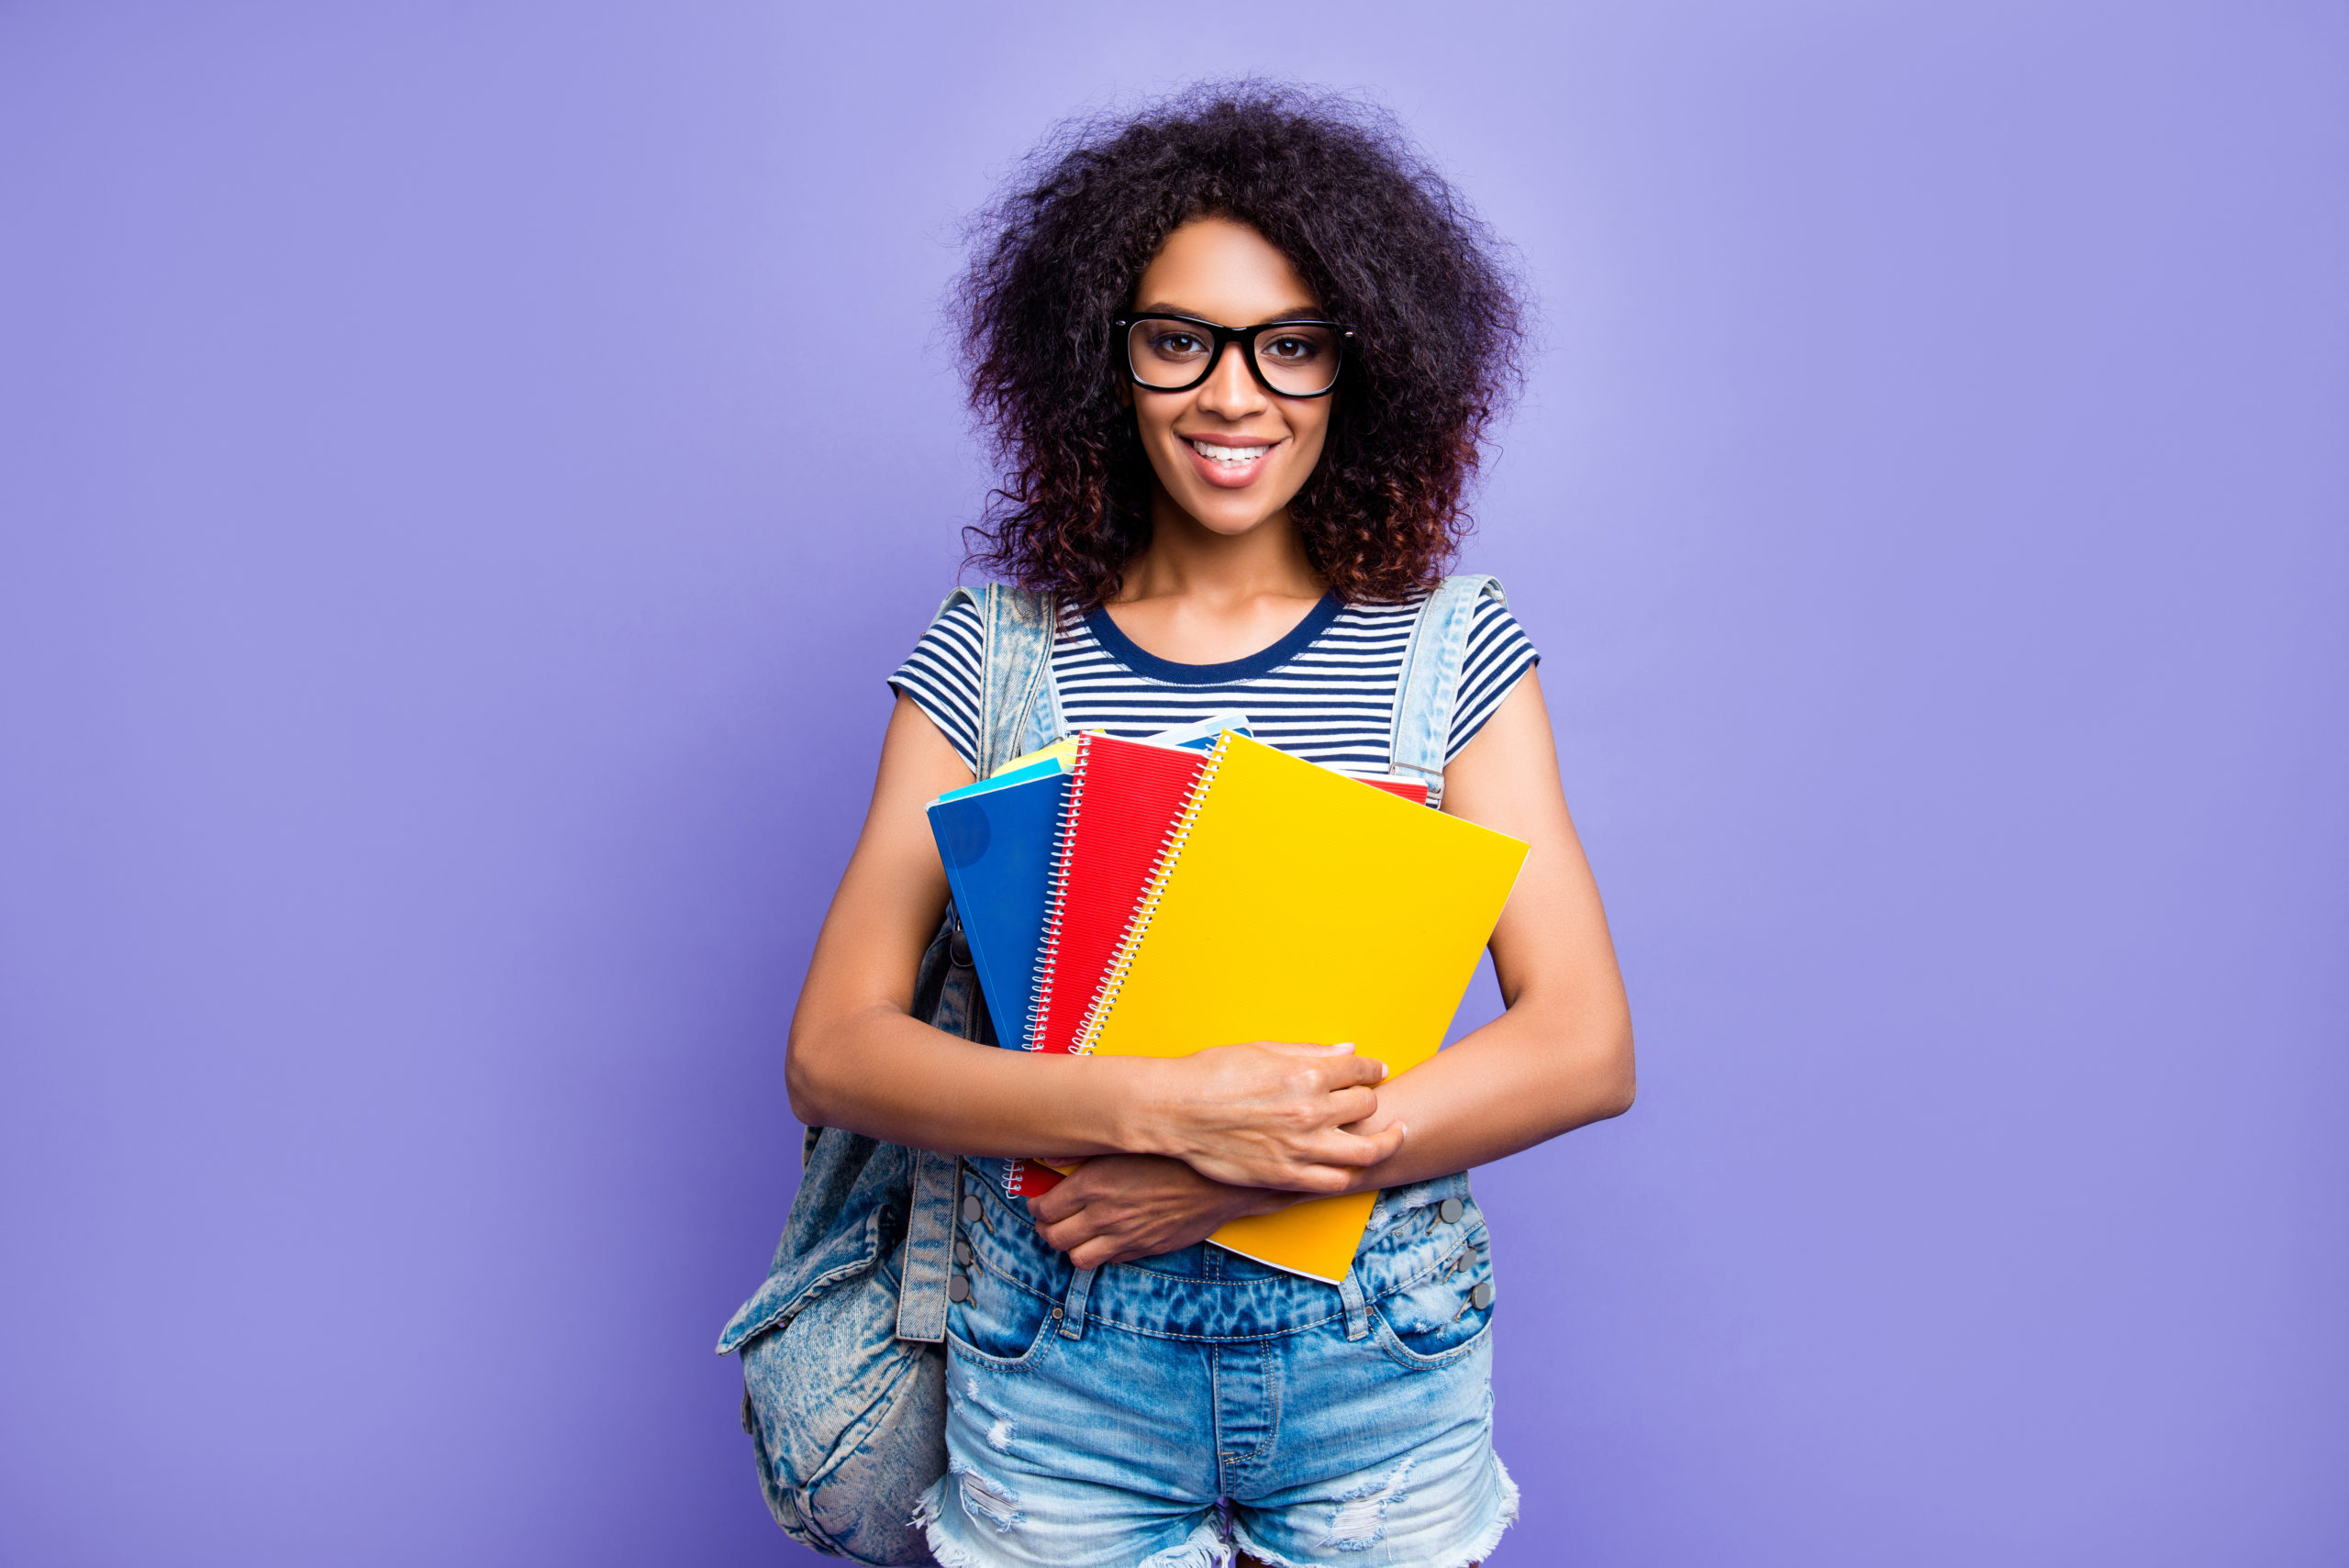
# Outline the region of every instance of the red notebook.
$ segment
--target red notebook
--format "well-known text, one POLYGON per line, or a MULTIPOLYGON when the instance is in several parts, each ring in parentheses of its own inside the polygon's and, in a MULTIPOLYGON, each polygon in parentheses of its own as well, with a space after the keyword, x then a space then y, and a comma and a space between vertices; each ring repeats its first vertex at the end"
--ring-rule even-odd
MULTIPOLYGON (((1072 1051, 1156 866, 1206 769, 1206 753, 1088 733, 1079 738, 1052 877, 1028 1049, 1064 1053, 1072 1051)), ((1058 1173, 1031 1161, 1008 1163, 1006 1182, 1012 1195, 1041 1194, 1061 1180, 1058 1173)))
POLYGON ((1427 805, 1428 787, 1425 783, 1418 781, 1407 781, 1398 777, 1376 776, 1349 773, 1345 775, 1419 805, 1427 805))

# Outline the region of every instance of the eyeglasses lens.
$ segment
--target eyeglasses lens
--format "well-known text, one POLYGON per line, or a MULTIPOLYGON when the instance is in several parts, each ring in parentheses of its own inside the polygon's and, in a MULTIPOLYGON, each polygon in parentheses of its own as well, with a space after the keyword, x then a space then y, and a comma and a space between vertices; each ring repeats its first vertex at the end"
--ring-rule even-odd
POLYGON ((1328 328, 1310 326, 1283 326, 1258 335, 1255 360, 1267 383, 1276 391, 1295 395, 1316 395, 1328 389, 1336 377, 1339 361, 1339 346, 1336 333, 1328 328))

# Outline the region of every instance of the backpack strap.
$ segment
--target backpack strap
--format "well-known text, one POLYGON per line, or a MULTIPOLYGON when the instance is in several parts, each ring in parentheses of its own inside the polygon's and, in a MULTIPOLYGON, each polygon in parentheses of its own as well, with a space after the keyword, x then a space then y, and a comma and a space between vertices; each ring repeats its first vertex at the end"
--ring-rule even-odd
POLYGON ((979 588, 958 586, 941 606, 941 614, 963 602, 976 607, 982 624, 981 680, 977 776, 985 779, 1011 759, 1053 742, 1063 731, 1062 717, 1051 659, 1057 610, 1051 596, 991 584, 979 588))
POLYGON ((1447 577, 1421 605, 1403 656, 1390 735, 1390 775, 1426 784, 1430 806, 1441 806, 1450 732, 1470 635, 1478 606, 1487 597, 1505 606, 1506 596, 1497 577, 1461 573, 1447 577))
POLYGON ((945 1338, 956 1205, 959 1200, 960 1162, 956 1157, 927 1150, 909 1150, 912 1164, 907 1234, 902 1256, 896 1338, 935 1343, 945 1338))
MULTIPOLYGON (((989 584, 982 589, 957 587, 940 613, 963 601, 978 608, 982 624, 981 712, 979 716, 977 776, 985 779, 1011 759, 1051 743, 1062 731, 1061 712, 1051 664, 1054 608, 1050 597, 989 584)), ((956 1208, 960 1201, 961 1160, 952 1154, 913 1150, 907 1236, 901 1269, 896 1334, 898 1339, 936 1343, 945 1339, 956 1208)), ((974 1020, 983 1016, 983 1005, 974 991, 966 1003, 974 1020)))

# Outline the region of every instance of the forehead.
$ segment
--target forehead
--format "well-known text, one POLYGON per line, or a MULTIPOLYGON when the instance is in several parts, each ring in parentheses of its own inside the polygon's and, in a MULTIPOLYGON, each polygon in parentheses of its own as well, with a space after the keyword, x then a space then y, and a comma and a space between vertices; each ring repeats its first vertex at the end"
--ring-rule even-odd
POLYGON ((1175 310, 1236 326, 1317 309, 1313 295, 1281 252, 1250 227, 1223 217, 1203 217, 1186 223, 1172 233, 1141 275, 1132 303, 1134 308, 1175 310))

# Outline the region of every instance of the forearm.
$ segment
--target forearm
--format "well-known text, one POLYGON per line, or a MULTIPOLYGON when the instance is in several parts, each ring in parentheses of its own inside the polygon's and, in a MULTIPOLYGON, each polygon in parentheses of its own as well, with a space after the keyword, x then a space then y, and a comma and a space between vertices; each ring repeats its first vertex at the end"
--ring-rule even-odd
POLYGON ((794 1026, 787 1073, 794 1114, 807 1125, 836 1126, 896 1143, 965 1155, 1081 1157, 1118 1151, 1152 1151, 1148 1117, 1138 1113, 1148 1099, 1146 1080, 1157 1062, 1102 1060, 1011 1051, 963 1040, 910 1018, 899 1007, 879 1004, 794 1026))
MULTIPOLYGON (((1399 1153, 1362 1172, 1356 1189, 1401 1185, 1483 1163, 1628 1107, 1632 1091, 1628 1020, 1617 993, 1611 1007, 1604 1000, 1564 1021, 1524 1005, 1419 1067, 1386 1083, 1372 1127, 1407 1121, 1411 1134, 1399 1153)), ((1208 1180, 1178 1160, 1110 1157, 1088 1161, 1074 1176, 1030 1203, 1045 1240, 1084 1267, 1151 1256, 1200 1240, 1234 1218, 1277 1211, 1309 1195, 1229 1185, 1208 1180)))
POLYGON ((1618 995, 1575 1008, 1521 1004, 1418 1067, 1390 1080, 1379 1089, 1379 1110, 1364 1129, 1373 1131, 1400 1120, 1408 1134, 1397 1155, 1361 1173, 1354 1190, 1398 1186, 1491 1162, 1582 1126, 1624 1113, 1631 1103, 1634 1086, 1630 1020, 1618 995))

